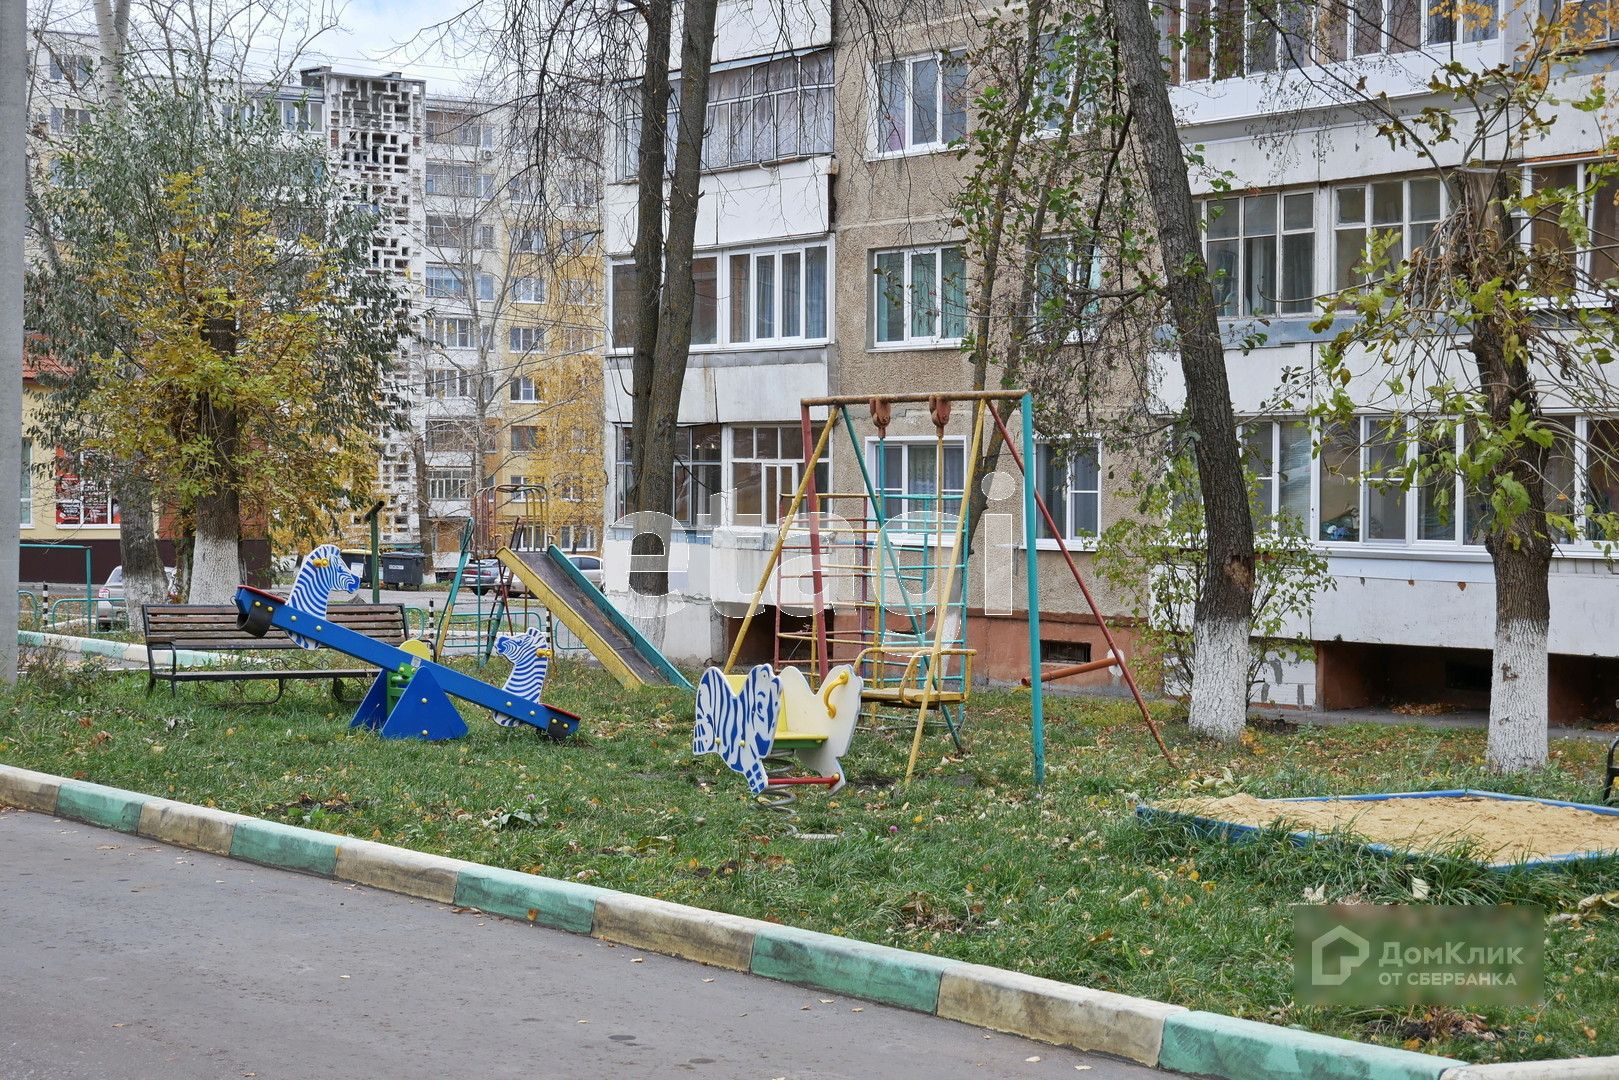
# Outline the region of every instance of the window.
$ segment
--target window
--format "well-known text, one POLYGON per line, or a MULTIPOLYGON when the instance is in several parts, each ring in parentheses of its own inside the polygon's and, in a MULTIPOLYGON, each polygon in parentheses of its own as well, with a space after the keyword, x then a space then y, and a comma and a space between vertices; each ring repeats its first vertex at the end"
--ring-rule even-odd
POLYGON ((509 390, 510 400, 515 403, 536 403, 540 401, 535 379, 530 376, 514 376, 511 380, 509 390))
POLYGON ((1267 74, 1278 70, 1328 64, 1373 54, 1398 54, 1422 47, 1491 40, 1499 33, 1495 0, 1457 4, 1456 0, 1428 0, 1426 19, 1421 0, 1344 0, 1326 5, 1290 0, 1173 0, 1160 9, 1159 24, 1162 51, 1168 63, 1171 83, 1190 82, 1267 74))
MULTIPOLYGON (((803 448, 801 428, 790 426, 740 426, 731 429, 731 523, 744 526, 777 525, 788 511, 802 475, 803 448)), ((817 463, 816 484, 819 491, 827 491, 829 482, 828 462, 817 463)))
POLYGON ((1307 313, 1314 295, 1315 242, 1314 193, 1300 192, 1203 201, 1205 254, 1221 316, 1307 313))
POLYGON ((424 120, 426 139, 436 144, 490 148, 494 146, 495 129, 492 124, 481 122, 477 114, 430 109, 425 112, 424 120))
POLYGON ((53 106, 50 110, 49 128, 52 134, 75 134, 81 126, 89 124, 90 118, 90 110, 79 108, 66 108, 53 106))
MULTIPOLYGON (((531 452, 538 449, 539 439, 539 429, 535 426, 516 425, 510 428, 511 440, 511 451, 516 452, 531 452)), ((522 487, 520 478, 512 481, 522 487)))
MULTIPOLYGON (((810 154, 830 154, 833 150, 833 59, 830 49, 813 53, 715 71, 711 78, 703 152, 703 168, 714 170, 810 154)), ((640 121, 636 87, 626 87, 620 98, 616 166, 618 180, 632 180, 636 177, 640 121)), ((678 93, 673 93, 665 130, 673 132, 677 123, 678 93)), ((589 189, 576 205, 592 205, 596 202, 593 177, 589 189)))
MULTIPOLYGON (((829 331, 828 248, 822 244, 807 247, 775 248, 695 257, 692 268, 695 291, 692 330, 692 345, 772 344, 826 340, 829 331)), ((633 346, 635 309, 639 296, 633 263, 618 263, 611 266, 611 325, 615 350, 633 346)))
POLYGON ((1100 308, 1094 294, 1101 287, 1101 263, 1095 248, 1079 240, 1059 237, 1042 241, 1040 258, 1036 268, 1035 303, 1031 316, 1035 336, 1039 339, 1076 341, 1080 339, 1084 317, 1094 315, 1100 308))
POLYGON ((282 126, 289 130, 302 132, 321 127, 323 115, 323 107, 320 102, 303 100, 298 101, 284 101, 280 103, 280 113, 282 126))
POLYGON ((1360 448, 1355 424, 1335 424, 1323 428, 1318 462, 1319 484, 1319 539, 1326 541, 1357 541, 1361 538, 1359 494, 1360 488, 1360 448))
POLYGON ((877 344, 957 344, 966 333, 965 270, 962 249, 958 246, 875 252, 872 302, 874 339, 877 344))
POLYGON ((558 251, 564 254, 579 255, 587 253, 593 249, 599 238, 601 231, 593 227, 573 226, 563 226, 559 231, 558 251))
POLYGON ((67 81, 75 87, 88 85, 93 75, 94 60, 90 55, 78 54, 58 55, 52 51, 49 58, 49 80, 55 82, 67 81))
POLYGON ((1373 239, 1388 238, 1389 245, 1382 257, 1382 268, 1393 266, 1428 242, 1445 211, 1449 195, 1438 179, 1387 180, 1335 189, 1334 234, 1334 284, 1338 290, 1365 282, 1367 276, 1361 271, 1373 239))
MULTIPOLYGON (((1058 525, 1064 529, 1064 540, 1094 539, 1100 533, 1101 473, 1101 446, 1099 441, 1088 441, 1061 447, 1043 442, 1036 447, 1036 483, 1039 494, 1058 525)), ((1037 522, 1037 536, 1041 539, 1052 539, 1050 529, 1042 516, 1037 522)))
POLYGON ((531 326, 514 326, 509 328, 509 349, 514 352, 523 353, 529 353, 545 348, 545 332, 543 327, 531 326))
POLYGON ((426 449, 430 452, 471 452, 474 448, 471 428, 468 422, 455 419, 428 419, 425 423, 425 433, 426 449))
MULTIPOLYGON (((674 517, 685 526, 709 527, 715 524, 715 496, 721 492, 722 472, 722 428, 717 425, 682 426, 677 432, 675 471, 673 482, 674 517)), ((615 478, 616 498, 615 515, 623 518, 628 512, 628 494, 633 485, 631 429, 626 425, 615 426, 616 435, 615 478)))
POLYGON ((964 51, 956 50, 879 63, 877 67, 876 150, 883 154, 938 150, 964 138, 966 127, 966 61, 964 51))
POLYGON ((574 326, 564 328, 562 334, 562 355, 573 356, 595 351, 599 345, 599 338, 595 328, 574 326))
POLYGON ((437 264, 428 264, 425 270, 424 293, 428 299, 457 299, 464 300, 468 298, 465 280, 456 268, 437 264))
POLYGON ((562 282, 562 302, 566 304, 581 305, 595 304, 598 299, 598 293, 596 281, 591 278, 565 278, 562 282))
POLYGON ((496 279, 494 275, 489 273, 478 273, 475 278, 477 289, 477 300, 491 302, 495 300, 496 288, 496 279))
POLYGON ((434 317, 428 319, 426 325, 426 337, 429 342, 442 348, 469 349, 474 347, 473 322, 470 318, 450 318, 434 317))
POLYGON ((20 466, 20 525, 25 528, 33 526, 33 493, 32 450, 30 441, 25 438, 21 441, 20 466))
POLYGON ((494 194, 494 177, 470 165, 438 163, 430 163, 426 166, 424 193, 430 195, 489 198, 494 194))
POLYGON ((1534 281, 1543 292, 1552 293, 1610 281, 1619 277, 1619 186, 1611 162, 1572 162, 1534 167, 1526 172, 1525 193, 1548 198, 1527 223, 1527 241, 1533 256, 1534 281), (1590 233, 1587 246, 1579 250, 1561 220, 1567 199, 1547 196, 1558 191, 1584 205, 1582 217, 1590 233))
POLYGON ((947 531, 960 509, 964 478, 964 446, 959 436, 945 439, 941 461, 935 439, 907 440, 890 438, 881 443, 873 443, 873 483, 880 496, 878 509, 883 521, 899 531, 926 532, 937 527, 942 519, 947 531))
POLYGON ((54 490, 56 524, 60 526, 104 526, 120 524, 119 508, 106 482, 92 475, 96 468, 89 457, 70 455, 58 450, 54 490))
POLYGON ((429 499, 435 501, 451 501, 466 502, 470 497, 472 482, 472 472, 470 468, 429 467, 427 481, 429 499))
POLYGON ((545 229, 532 227, 523 227, 512 230, 511 237, 511 246, 513 252, 539 254, 546 252, 545 229))
POLYGON ((476 223, 464 217, 437 215, 426 215, 426 237, 428 245, 466 249, 491 249, 494 245, 494 225, 476 223))
POLYGON ((1297 420, 1281 421, 1244 421, 1240 431, 1245 467, 1254 477, 1250 494, 1252 515, 1256 531, 1272 529, 1279 518, 1289 517, 1300 527, 1307 530, 1311 511, 1311 470, 1313 455, 1312 431, 1308 422, 1297 420))
MULTIPOLYGON (((451 369, 429 369, 426 379, 426 393, 428 397, 437 399, 450 398, 472 398, 478 383, 477 377, 473 372, 451 369)), ((483 396, 486 401, 492 397, 493 376, 484 376, 483 381, 483 396)))
POLYGON ((539 276, 520 276, 512 279, 512 292, 514 302, 527 303, 545 303, 546 295, 543 278, 539 276))

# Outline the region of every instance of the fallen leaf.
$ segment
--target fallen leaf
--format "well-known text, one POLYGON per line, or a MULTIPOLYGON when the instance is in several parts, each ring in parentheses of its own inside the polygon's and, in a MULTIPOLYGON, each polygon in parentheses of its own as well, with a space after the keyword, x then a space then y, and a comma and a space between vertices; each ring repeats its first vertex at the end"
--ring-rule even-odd
POLYGON ((863 1007, 853 1007, 850 1012, 856 1013, 863 1012, 863 1007))
POLYGON ((702 981, 705 983, 713 983, 716 979, 709 977, 711 978, 704 978, 702 981))
POLYGON ((826 999, 818 999, 821 1003, 826 1004, 830 1004, 835 1003, 835 999, 826 999))
POLYGON ((1026 1062, 1031 1063, 1036 1063, 1042 1060, 1040 1056, 1030 1056, 1025 1059, 1026 1062))

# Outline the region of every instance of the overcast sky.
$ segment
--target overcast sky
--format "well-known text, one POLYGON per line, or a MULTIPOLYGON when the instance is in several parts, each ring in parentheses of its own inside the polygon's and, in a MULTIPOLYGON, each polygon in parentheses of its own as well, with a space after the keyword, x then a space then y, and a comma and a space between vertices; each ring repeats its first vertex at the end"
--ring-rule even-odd
POLYGON ((311 50, 336 67, 368 73, 399 70, 424 79, 441 90, 449 90, 469 76, 476 76, 481 57, 473 57, 471 71, 456 47, 446 48, 418 37, 419 33, 464 9, 465 3, 446 3, 442 0, 349 0, 341 16, 342 29, 322 36, 311 50))

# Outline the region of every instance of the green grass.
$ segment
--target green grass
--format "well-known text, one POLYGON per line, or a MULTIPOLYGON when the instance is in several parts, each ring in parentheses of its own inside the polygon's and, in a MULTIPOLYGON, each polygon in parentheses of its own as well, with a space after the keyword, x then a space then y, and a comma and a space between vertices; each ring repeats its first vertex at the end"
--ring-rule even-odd
POLYGON ((795 825, 805 833, 837 833, 835 841, 796 839, 783 815, 756 806, 717 758, 689 754, 691 695, 672 691, 625 692, 597 669, 559 662, 546 698, 585 717, 579 738, 557 745, 468 712, 472 735, 454 743, 387 742, 347 729, 349 709, 307 684, 273 707, 239 706, 230 687, 189 687, 142 696, 144 677, 40 667, 0 701, 0 760, 312 827, 733 912, 1226 1013, 1482 1062, 1619 1052, 1619 912, 1594 911, 1548 925, 1547 1004, 1541 1010, 1318 1010, 1291 1002, 1290 907, 1311 891, 1329 901, 1410 902, 1415 878, 1429 885, 1428 903, 1536 902, 1567 916, 1587 897, 1619 889, 1619 865, 1499 875, 1447 860, 1392 861, 1333 844, 1301 849, 1274 835, 1237 846, 1133 818, 1132 798, 1243 791, 1266 797, 1471 786, 1590 802, 1599 790, 1601 745, 1557 743, 1550 768, 1507 781, 1482 770, 1482 735, 1379 727, 1258 731, 1237 748, 1194 741, 1171 706, 1160 713, 1182 770, 1168 769, 1126 704, 1092 699, 1048 699, 1048 782, 1039 796, 1030 789, 1027 699, 1007 692, 978 695, 968 724, 969 752, 956 754, 943 734, 928 738, 918 782, 899 788, 909 734, 861 731, 846 764, 853 783, 835 797, 804 793, 795 825))

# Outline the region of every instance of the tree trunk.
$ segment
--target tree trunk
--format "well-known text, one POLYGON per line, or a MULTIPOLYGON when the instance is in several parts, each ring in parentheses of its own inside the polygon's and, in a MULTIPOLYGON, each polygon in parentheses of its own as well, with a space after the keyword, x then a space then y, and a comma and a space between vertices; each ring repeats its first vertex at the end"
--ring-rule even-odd
POLYGON ((153 492, 150 482, 126 471, 113 480, 112 493, 120 509, 119 540, 128 620, 131 627, 141 626, 146 605, 167 601, 169 588, 156 538, 152 508, 153 492))
POLYGON ((414 497, 417 509, 419 542, 418 547, 425 554, 430 573, 433 567, 436 550, 436 531, 432 517, 428 480, 428 465, 424 438, 418 435, 410 444, 415 474, 415 486, 414 497))
MULTIPOLYGON (((668 225, 654 364, 645 426, 635 429, 641 447, 638 488, 637 510, 672 517, 675 451, 680 402, 689 354, 695 287, 691 269, 702 169, 702 155, 717 0, 690 0, 683 7, 681 81, 674 170, 670 187, 668 225)), ((650 564, 657 569, 639 569, 646 560, 632 560, 631 589, 642 594, 662 595, 668 592, 667 559, 670 541, 640 531, 632 542, 632 554, 651 554, 650 547, 661 545, 663 560, 650 564)), ((707 494, 693 488, 693 514, 700 513, 699 503, 707 494)))
POLYGON ((232 603, 237 587, 243 580, 239 546, 240 518, 239 500, 233 488, 223 487, 218 491, 196 500, 193 511, 195 530, 189 601, 196 604, 227 604, 232 603))
POLYGON ((1208 567, 1194 617, 1194 670, 1189 723, 1194 731, 1224 740, 1237 739, 1245 726, 1254 574, 1253 530, 1215 304, 1203 257, 1184 155, 1169 100, 1157 34, 1147 0, 1107 0, 1119 44, 1139 145, 1149 177, 1170 311, 1177 337, 1187 398, 1187 415, 1205 510, 1208 567))
MULTIPOLYGON (((1546 520, 1544 478, 1549 450, 1520 437, 1507 444, 1496 474, 1509 476, 1527 493, 1527 506, 1509 521, 1499 521, 1486 538, 1496 582, 1496 616, 1486 761, 1494 772, 1512 772, 1539 767, 1547 762, 1549 593, 1548 578, 1553 546, 1546 520)), ((1533 423, 1543 420, 1524 342, 1527 328, 1512 325, 1506 304, 1477 314, 1470 347, 1493 425, 1505 427, 1518 409, 1533 423)), ((1470 283, 1517 279, 1515 239, 1499 186, 1509 170, 1464 170, 1461 175, 1463 217, 1461 262, 1470 283)))
POLYGON ((646 475, 644 457, 647 430, 659 328, 660 285, 663 263, 664 229, 664 181, 666 169, 666 116, 670 96, 669 67, 673 10, 673 0, 647 0, 643 8, 647 29, 645 58, 639 93, 639 106, 642 118, 637 149, 637 220, 633 257, 637 290, 631 371, 632 420, 631 431, 631 485, 626 506, 640 508, 642 479, 646 475))

